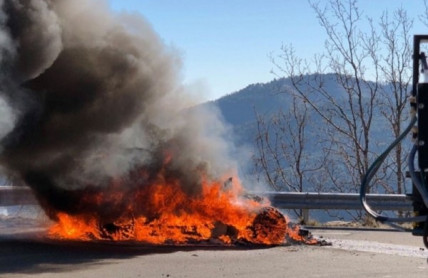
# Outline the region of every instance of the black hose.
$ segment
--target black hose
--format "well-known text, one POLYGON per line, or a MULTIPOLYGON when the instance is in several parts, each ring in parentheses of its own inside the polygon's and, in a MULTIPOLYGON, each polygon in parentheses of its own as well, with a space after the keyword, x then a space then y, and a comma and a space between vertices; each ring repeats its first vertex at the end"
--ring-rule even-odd
MULTIPOLYGON (((381 215, 374 211, 368 204, 366 199, 367 187, 386 158, 391 151, 397 144, 403 140, 405 136, 409 133, 416 122, 418 118, 413 117, 409 125, 388 147, 372 164, 367 171, 362 180, 360 191, 360 200, 362 205, 366 212, 378 221, 387 223, 390 222, 423 222, 426 220, 426 216, 406 217, 402 217, 394 218, 381 215)), ((414 166, 413 162, 417 148, 414 147, 412 150, 411 155, 409 155, 409 169, 412 165, 413 169, 413 176, 414 174, 414 166)), ((416 187, 420 192, 423 199, 428 201, 427 195, 425 194, 426 190, 424 190, 423 186, 416 187)))
POLYGON ((424 203, 425 207, 428 207, 428 192, 425 185, 425 179, 424 177, 422 178, 416 175, 416 172, 414 167, 414 163, 415 157, 417 151, 417 147, 418 146, 414 145, 411 150, 410 154, 409 155, 408 166, 410 175, 413 183, 416 188, 419 192, 421 196, 424 203))
POLYGON ((423 242, 426 248, 428 248, 428 218, 427 216, 425 223, 424 222, 423 237, 423 242))

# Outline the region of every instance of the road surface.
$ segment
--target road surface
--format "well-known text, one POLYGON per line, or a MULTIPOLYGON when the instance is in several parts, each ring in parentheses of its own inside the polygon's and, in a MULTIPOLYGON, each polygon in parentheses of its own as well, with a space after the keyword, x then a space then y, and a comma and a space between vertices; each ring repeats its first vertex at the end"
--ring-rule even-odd
MULTIPOLYGON (((314 246, 296 245, 267 248, 240 248, 203 246, 193 247, 168 247, 138 246, 126 244, 93 244, 70 242, 54 242, 46 239, 39 233, 42 229, 20 229, 18 225, 14 225, 4 220, 0 226, 0 277, 29 277, 33 278, 46 277, 80 277, 97 277, 101 278, 116 277, 199 277, 291 277, 295 278, 306 277, 428 277, 428 251, 424 249, 421 238, 405 233, 344 230, 313 230, 314 235, 331 242, 333 246, 314 246)), ((31 220, 26 226, 32 226, 31 220)))

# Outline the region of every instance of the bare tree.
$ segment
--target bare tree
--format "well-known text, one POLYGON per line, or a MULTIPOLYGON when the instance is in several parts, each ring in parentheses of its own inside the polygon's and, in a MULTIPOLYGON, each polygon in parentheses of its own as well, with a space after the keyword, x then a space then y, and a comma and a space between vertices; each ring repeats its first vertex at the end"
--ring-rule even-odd
MULTIPOLYGON (((272 116, 268 117, 257 114, 257 122, 258 134, 256 140, 257 152, 253 157, 257 168, 271 188, 280 191, 291 191, 302 192, 308 183, 319 185, 318 190, 323 183, 317 183, 315 176, 319 176, 319 173, 325 163, 321 157, 313 157, 307 144, 307 131, 310 118, 307 105, 300 98, 292 97, 290 107, 287 111, 281 110, 275 112, 272 116)), ((303 213, 302 210, 295 211, 297 216, 302 217, 303 213)))
MULTIPOLYGON (((401 8, 394 12, 391 19, 388 12, 384 12, 380 21, 380 31, 379 40, 385 48, 384 54, 380 57, 379 66, 380 74, 386 86, 382 86, 380 104, 381 113, 389 124, 395 139, 402 133, 402 123, 409 119, 409 114, 406 110, 407 104, 407 99, 411 84, 412 77, 411 73, 412 57, 411 38, 410 31, 413 25, 413 21, 409 19, 405 10, 401 8)), ((397 183, 396 191, 392 187, 390 190, 400 194, 404 192, 404 185, 403 162, 407 156, 408 152, 403 148, 400 142, 396 147, 390 165, 393 173, 395 173, 395 179, 397 183)), ((376 52, 371 54, 375 56, 376 52)))
POLYGON ((361 14, 355 1, 344 2, 339 0, 329 1, 329 6, 322 8, 319 3, 311 4, 318 17, 320 25, 324 28, 327 38, 325 45, 326 52, 318 61, 317 65, 326 65, 322 70, 335 73, 327 77, 333 78, 340 87, 341 94, 334 93, 325 86, 326 78, 319 66, 316 73, 311 72, 305 63, 296 63, 297 59, 292 49, 283 47, 282 52, 280 69, 290 78, 296 93, 301 98, 320 116, 327 128, 328 139, 333 143, 331 153, 335 157, 327 170, 334 185, 337 185, 337 189, 346 188, 356 190, 356 186, 369 166, 370 135, 377 95, 379 94, 378 77, 377 70, 371 79, 375 82, 367 81, 367 65, 375 63, 368 47, 371 39, 357 29, 357 25, 361 22, 361 14), (338 176, 338 171, 342 172, 338 176))
MULTIPOLYGON (((297 57, 292 46, 283 46, 281 53, 274 60, 277 69, 291 80, 294 95, 304 101, 312 111, 316 113, 325 127, 325 141, 330 143, 328 162, 324 168, 324 175, 329 177, 329 183, 335 191, 357 191, 362 178, 379 149, 376 142, 372 141, 378 128, 373 126, 374 118, 383 115, 389 124, 392 137, 397 137, 401 132, 401 122, 407 118, 404 113, 406 94, 409 86, 411 61, 409 41, 409 31, 412 25, 403 9, 397 10, 391 20, 386 11, 377 24, 370 19, 363 17, 356 0, 343 1, 339 0, 330 0, 326 5, 310 2, 326 35, 325 52, 315 57, 313 61, 308 62, 297 57), (332 83, 337 84, 338 88, 332 89, 332 83)), ((400 145, 395 152, 395 157, 387 167, 393 168, 396 176, 397 189, 380 180, 384 177, 392 172, 384 168, 377 180, 376 187, 388 192, 395 191, 402 192, 403 184, 403 172, 401 163, 403 156, 403 151, 400 145)))

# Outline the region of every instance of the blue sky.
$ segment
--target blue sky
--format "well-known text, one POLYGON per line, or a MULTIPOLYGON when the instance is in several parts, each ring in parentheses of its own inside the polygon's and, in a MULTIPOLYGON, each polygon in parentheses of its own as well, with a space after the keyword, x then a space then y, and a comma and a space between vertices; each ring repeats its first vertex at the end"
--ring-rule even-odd
MULTIPOLYGON (((166 44, 178 49, 183 61, 183 82, 197 89, 201 100, 212 100, 241 89, 250 84, 260 82, 268 82, 276 77, 270 72, 273 67, 269 57, 270 53, 279 53, 282 44, 293 44, 298 56, 309 58, 322 51, 325 36, 322 29, 319 25, 314 12, 307 1, 303 0, 178 0, 109 0, 111 8, 116 11, 123 11, 140 14, 148 20, 166 44)), ((409 17, 413 17, 415 21, 414 33, 428 33, 428 29, 417 22, 417 16, 423 12, 423 0, 359 0, 359 5, 364 14, 375 18, 379 18, 383 10, 388 9, 391 13, 394 9, 403 6, 408 12, 409 17)))

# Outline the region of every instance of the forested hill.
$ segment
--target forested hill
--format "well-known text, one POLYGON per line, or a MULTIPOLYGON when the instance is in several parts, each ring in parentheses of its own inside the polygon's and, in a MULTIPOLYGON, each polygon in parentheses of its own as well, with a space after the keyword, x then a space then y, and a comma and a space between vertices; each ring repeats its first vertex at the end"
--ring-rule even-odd
MULTIPOLYGON (((293 88, 290 78, 280 78, 267 83, 260 83, 252 84, 236 92, 227 95, 217 100, 204 104, 205 105, 214 105, 218 107, 222 114, 226 122, 232 126, 236 136, 235 139, 238 144, 244 143, 253 144, 257 133, 257 114, 267 119, 280 110, 289 111, 292 100, 290 94, 293 88)), ((323 75, 324 88, 329 91, 330 95, 336 96, 337 101, 346 101, 347 97, 342 87, 338 85, 336 76, 332 74, 323 75)), ((322 121, 315 114, 313 120, 322 121)), ((313 78, 313 76, 305 76, 304 78, 313 78)))
MULTIPOLYGON (((292 108, 293 102, 292 92, 294 88, 289 78, 280 78, 264 84, 259 83, 250 85, 243 89, 225 96, 217 100, 203 104, 217 106, 225 121, 233 128, 233 141, 236 146, 246 146, 245 152, 257 154, 256 139, 258 135, 258 117, 264 121, 266 137, 275 148, 280 148, 281 140, 290 146, 294 130, 293 114, 289 114, 292 108), (292 132, 278 130, 284 125, 290 125, 292 132), (275 121, 280 123, 274 128, 275 121), (277 115, 282 111, 281 117, 277 115), (289 123, 287 117, 291 118, 289 123)), ((359 111, 357 105, 361 104, 367 110, 371 102, 370 88, 378 89, 372 116, 370 120, 369 143, 369 161, 373 161, 387 146, 394 138, 391 126, 387 120, 389 108, 381 107, 382 97, 393 96, 390 92, 391 84, 376 84, 372 82, 361 82, 363 92, 360 101, 349 96, 340 82, 344 78, 348 78, 349 84, 353 86, 353 79, 349 77, 338 76, 332 74, 302 76, 303 85, 300 89, 310 91, 306 81, 313 80, 322 80, 323 90, 329 94, 330 100, 322 97, 320 91, 314 90, 308 94, 311 100, 323 111, 327 111, 337 126, 343 126, 344 130, 348 129, 346 121, 354 117, 358 118, 359 111), (350 108, 349 102, 353 102, 354 108, 350 108), (332 108, 333 101, 337 106, 332 108), (347 116, 339 115, 343 112, 347 116)), ((327 158, 330 167, 337 169, 345 166, 345 160, 351 157, 355 157, 354 153, 349 153, 349 157, 344 153, 352 150, 352 139, 341 134, 329 126, 323 118, 308 105, 306 105, 307 121, 305 125, 305 162, 308 168, 315 159, 327 158), (326 154, 325 149, 330 147, 330 152, 326 154)), ((355 173, 355 163, 351 161, 349 165, 334 178, 341 178, 347 183, 357 186, 361 174, 355 173), (356 179, 350 180, 346 178, 351 176, 356 179)), ((285 153, 276 167, 271 169, 272 172, 285 170, 293 172, 293 163, 285 153)), ((356 139, 363 143, 363 124, 358 119, 354 125, 357 132, 356 139)), ((299 113, 305 109, 304 103, 299 101, 296 109, 299 113)), ((407 139, 402 152, 406 153, 411 139, 407 139)), ((402 131, 407 124, 408 115, 405 111, 402 131)), ((346 191, 355 191, 355 188, 335 188, 346 191)), ((293 155, 292 150, 288 149, 289 155, 293 155)), ((393 167, 386 172, 392 173, 393 167)), ((321 175, 330 175, 324 171, 321 175)), ((312 184, 311 180, 306 183, 312 184)))

